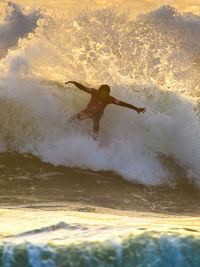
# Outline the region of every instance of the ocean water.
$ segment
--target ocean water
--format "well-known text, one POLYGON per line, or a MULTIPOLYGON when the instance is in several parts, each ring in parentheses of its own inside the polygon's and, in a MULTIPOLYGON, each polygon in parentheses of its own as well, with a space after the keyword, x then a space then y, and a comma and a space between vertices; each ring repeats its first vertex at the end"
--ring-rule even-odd
POLYGON ((169 3, 154 5, 141 0, 136 6, 127 1, 113 1, 107 4, 103 1, 82 1, 82 6, 71 0, 45 3, 41 0, 36 3, 23 1, 12 2, 4 0, 0 4, 0 183, 0 266, 188 266, 200 266, 199 214, 200 180, 200 87, 200 27, 199 4, 195 2, 189 6, 183 2, 176 1, 176 8, 169 3), (91 136, 92 125, 90 119, 74 125, 68 122, 69 118, 87 105, 90 96, 71 85, 63 85, 67 80, 75 80, 89 86, 98 88, 101 84, 108 83, 111 87, 111 94, 117 98, 137 106, 146 107, 147 113, 139 115, 132 110, 111 105, 106 108, 100 129, 99 140, 95 142, 91 136))

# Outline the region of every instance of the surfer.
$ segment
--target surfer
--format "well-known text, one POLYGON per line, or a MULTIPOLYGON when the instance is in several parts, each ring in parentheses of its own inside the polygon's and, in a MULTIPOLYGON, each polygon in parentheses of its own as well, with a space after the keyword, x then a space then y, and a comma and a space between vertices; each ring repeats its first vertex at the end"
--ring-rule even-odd
POLYGON ((69 83, 73 84, 81 90, 90 94, 91 94, 91 98, 86 108, 83 110, 77 113, 73 116, 72 115, 71 120, 78 120, 80 121, 85 119, 88 118, 92 119, 94 127, 93 128, 93 138, 96 140, 98 136, 99 128, 100 121, 103 115, 105 107, 109 104, 113 104, 129 108, 135 110, 138 114, 146 112, 146 108, 140 108, 119 100, 115 98, 110 95, 110 87, 106 84, 101 85, 98 90, 96 89, 87 87, 75 81, 69 81, 64 84, 69 84, 69 83))

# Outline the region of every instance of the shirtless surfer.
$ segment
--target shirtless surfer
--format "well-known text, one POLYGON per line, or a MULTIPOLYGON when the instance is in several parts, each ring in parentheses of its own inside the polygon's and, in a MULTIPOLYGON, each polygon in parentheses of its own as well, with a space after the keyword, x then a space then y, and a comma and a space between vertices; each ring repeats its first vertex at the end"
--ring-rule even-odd
POLYGON ((146 108, 140 108, 119 100, 115 98, 110 95, 110 87, 106 84, 101 85, 98 90, 93 88, 90 88, 86 87, 79 83, 75 81, 69 81, 64 84, 69 84, 69 83, 73 84, 81 90, 90 94, 91 94, 91 97, 89 102, 86 108, 83 110, 74 115, 71 119, 74 120, 83 120, 87 118, 93 119, 92 120, 94 125, 93 130, 93 137, 96 141, 98 135, 99 129, 99 124, 104 112, 105 107, 109 104, 113 104, 129 108, 134 110, 139 113, 138 114, 146 112, 146 108))

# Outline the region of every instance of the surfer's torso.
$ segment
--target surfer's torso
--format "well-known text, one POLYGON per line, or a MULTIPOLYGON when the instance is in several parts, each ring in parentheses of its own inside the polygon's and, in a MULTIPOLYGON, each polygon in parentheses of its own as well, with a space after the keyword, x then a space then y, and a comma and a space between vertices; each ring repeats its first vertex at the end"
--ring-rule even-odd
POLYGON ((103 115, 105 108, 108 104, 119 104, 120 102, 120 101, 109 95, 110 96, 104 97, 105 98, 100 97, 98 90, 97 90, 93 88, 88 89, 90 90, 91 97, 89 102, 87 106, 84 110, 84 112, 89 113, 87 114, 91 116, 99 116, 101 117, 103 115))

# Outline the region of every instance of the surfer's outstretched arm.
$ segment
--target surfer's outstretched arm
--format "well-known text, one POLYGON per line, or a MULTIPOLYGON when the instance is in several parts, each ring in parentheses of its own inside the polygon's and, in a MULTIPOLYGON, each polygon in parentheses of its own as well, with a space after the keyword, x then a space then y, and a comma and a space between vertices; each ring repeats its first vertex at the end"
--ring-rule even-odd
POLYGON ((69 81, 65 83, 65 85, 70 83, 73 84, 78 88, 83 91, 88 92, 86 93, 91 93, 91 88, 89 88, 75 81, 69 81))
POLYGON ((117 102, 119 103, 115 103, 120 106, 127 107, 127 108, 135 110, 138 114, 146 112, 146 108, 140 108, 135 106, 122 101, 117 102))

